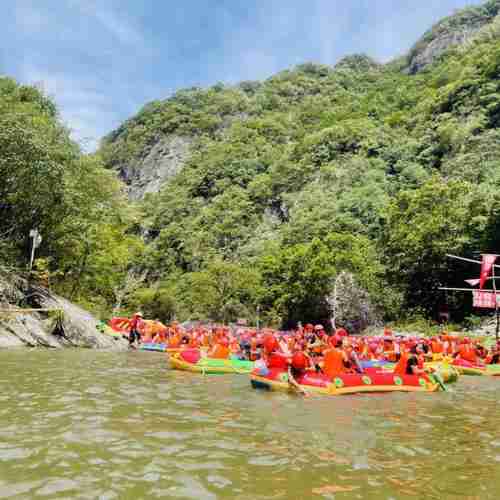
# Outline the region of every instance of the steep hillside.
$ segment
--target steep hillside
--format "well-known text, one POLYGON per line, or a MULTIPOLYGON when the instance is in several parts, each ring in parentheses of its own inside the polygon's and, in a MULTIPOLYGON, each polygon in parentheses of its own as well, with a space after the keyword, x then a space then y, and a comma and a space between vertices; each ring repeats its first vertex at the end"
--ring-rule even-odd
POLYGON ((391 318, 414 310, 433 314, 443 302, 463 316, 468 298, 444 296, 436 289, 442 284, 460 283, 463 277, 453 272, 445 257, 446 252, 468 253, 498 248, 497 228, 500 138, 499 41, 496 16, 498 1, 449 17, 430 31, 408 58, 419 66, 409 75, 401 61, 382 66, 361 55, 347 58, 333 68, 306 63, 262 82, 245 82, 237 86, 182 90, 166 101, 152 103, 105 139, 101 152, 107 165, 125 173, 132 190, 150 191, 146 176, 155 174, 156 187, 165 181, 161 192, 147 197, 143 205, 149 244, 141 264, 148 274, 147 284, 130 303, 151 304, 151 311, 167 309, 181 317, 253 317, 259 312, 278 322, 325 318, 331 309, 334 284, 343 271, 351 275, 379 313, 391 318), (435 41, 452 32, 462 32, 466 25, 476 32, 465 45, 448 47, 440 56, 425 57, 426 71, 418 71, 424 64, 415 62, 435 41))

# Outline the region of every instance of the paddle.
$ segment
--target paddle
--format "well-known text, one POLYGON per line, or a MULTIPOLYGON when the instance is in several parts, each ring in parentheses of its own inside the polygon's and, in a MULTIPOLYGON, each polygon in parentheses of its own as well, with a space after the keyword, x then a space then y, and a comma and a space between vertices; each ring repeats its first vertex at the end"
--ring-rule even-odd
POLYGON ((289 374, 288 379, 288 383, 290 388, 292 388, 294 392, 303 396, 304 397, 309 397, 310 393, 306 391, 303 387, 299 385, 293 377, 289 374))
POLYGON ((295 393, 304 397, 310 397, 312 394, 308 392, 300 386, 298 384, 296 385, 289 381, 289 385, 293 390, 295 393))
POLYGON ((446 385, 444 383, 441 376, 436 372, 433 372, 428 374, 429 378, 430 378, 436 382, 437 382, 443 391, 447 391, 446 385))

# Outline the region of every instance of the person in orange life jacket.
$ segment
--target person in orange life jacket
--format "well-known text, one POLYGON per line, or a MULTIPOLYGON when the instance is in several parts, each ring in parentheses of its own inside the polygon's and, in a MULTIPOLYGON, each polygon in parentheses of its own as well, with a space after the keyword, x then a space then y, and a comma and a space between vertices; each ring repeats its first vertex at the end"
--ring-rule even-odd
POLYGON ((279 352, 279 344, 276 338, 271 333, 264 338, 263 342, 263 346, 266 358, 266 363, 268 368, 271 369, 273 368, 278 369, 287 370, 288 366, 288 362, 287 358, 283 353, 279 352))
POLYGON ((322 369, 323 373, 331 379, 339 375, 347 372, 347 367, 348 359, 346 354, 342 349, 342 342, 341 338, 336 335, 330 338, 330 347, 324 351, 323 365, 322 369))
POLYGON ((201 346, 206 348, 210 346, 210 336, 209 332, 205 329, 202 329, 200 335, 200 342, 201 346))
POLYGON ((439 339, 438 337, 432 337, 431 340, 430 344, 431 350, 433 354, 443 354, 444 350, 444 347, 442 343, 439 339))
POLYGON ((310 323, 307 323, 304 328, 304 332, 306 336, 307 335, 314 331, 314 326, 310 323))
POLYGON ((492 365, 500 364, 500 340, 496 345, 492 347, 490 352, 487 356, 484 363, 492 365))
POLYGON ((291 356, 293 351, 289 349, 289 345, 287 341, 284 337, 280 337, 278 340, 279 348, 280 352, 287 358, 291 356))
POLYGON ((475 348, 471 344, 470 339, 464 338, 459 346, 457 351, 454 355, 455 358, 464 360, 473 364, 478 364, 477 354, 475 348))
POLYGON ((195 331, 191 335, 188 347, 192 349, 199 349, 200 347, 200 333, 195 331))
POLYGON ((350 343, 348 338, 344 338, 342 343, 343 351, 345 352, 347 359, 346 365, 352 372, 359 373, 364 373, 364 370, 361 365, 354 346, 350 343))
POLYGON ((208 354, 208 358, 221 359, 228 359, 230 355, 229 343, 226 338, 220 338, 216 344, 212 347, 208 354))
POLYGON ((424 366, 423 358, 421 355, 423 351, 420 346, 414 345, 409 345, 409 350, 402 350, 400 359, 394 369, 394 374, 399 376, 408 375, 417 375, 425 373, 424 366))
POLYGON ((407 360, 406 368, 405 373, 408 375, 418 375, 425 374, 424 363, 424 352, 421 344, 411 348, 410 354, 407 360))
POLYGON ((254 363, 254 369, 258 370, 258 374, 262 376, 265 376, 269 374, 269 369, 268 369, 266 361, 264 357, 264 353, 260 354, 256 352, 254 363))
POLYGON ((139 329, 141 326, 143 316, 141 312, 135 313, 130 321, 129 345, 131 348, 141 343, 141 335, 139 329))
POLYGON ((298 392, 304 395, 307 393, 300 385, 298 381, 305 373, 311 364, 310 358, 302 351, 298 351, 294 353, 288 366, 288 382, 291 387, 298 392))
POLYGON ((387 338, 384 338, 383 346, 384 352, 384 358, 388 361, 392 362, 396 362, 397 360, 397 355, 395 345, 393 338, 385 337, 387 338))
POLYGON ((419 345, 422 350, 421 354, 424 360, 432 360, 433 358, 431 347, 427 341, 422 341, 421 345, 420 343, 419 345))
POLYGON ((306 352, 308 355, 310 360, 312 361, 316 371, 320 371, 320 367, 316 360, 320 357, 323 351, 324 345, 322 338, 324 331, 322 325, 316 325, 314 328, 314 333, 311 337, 307 346, 306 352))
POLYGON ((164 344, 165 344, 167 340, 168 329, 158 318, 154 320, 153 327, 154 336, 153 337, 153 342, 164 344))
POLYGON ((400 341, 396 339, 394 342, 394 358, 396 363, 398 362, 401 356, 401 346, 400 341))
POLYGON ((240 344, 236 338, 237 337, 231 337, 229 342, 230 342, 229 348, 230 347, 231 354, 238 356, 242 353, 240 344))
POLYGON ((179 348, 181 344, 181 338, 182 340, 181 334, 180 327, 178 323, 179 322, 173 321, 169 329, 168 344, 169 348, 179 348))
POLYGON ((483 345, 477 343, 475 349, 476 349, 476 353, 478 357, 481 362, 485 362, 484 361, 487 356, 487 352, 483 345))
POLYGON ((181 346, 187 347, 189 344, 191 340, 193 332, 191 331, 183 331, 181 335, 181 346))
POLYGON ((347 337, 349 335, 346 329, 341 327, 336 329, 335 334, 336 335, 340 337, 347 337))

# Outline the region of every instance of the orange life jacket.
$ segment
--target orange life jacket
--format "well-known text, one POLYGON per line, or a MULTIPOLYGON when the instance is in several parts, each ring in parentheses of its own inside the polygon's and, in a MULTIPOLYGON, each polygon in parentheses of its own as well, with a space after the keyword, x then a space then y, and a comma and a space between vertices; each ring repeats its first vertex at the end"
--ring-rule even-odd
POLYGON ((158 331, 154 337, 153 336, 153 341, 156 343, 165 343, 166 341, 166 336, 164 331, 162 330, 163 331, 158 331))
POLYGON ((400 376, 406 375, 407 364, 409 356, 409 354, 407 353, 402 353, 400 359, 396 365, 394 369, 394 374, 400 376))
POLYGON ((169 347, 172 348, 177 348, 180 346, 181 340, 180 336, 176 333, 170 337, 169 342, 169 347))
POLYGON ((392 350, 385 353, 386 359, 391 362, 396 362, 397 360, 397 353, 393 350, 392 350))
POLYGON ((210 358, 221 359, 225 359, 229 358, 230 354, 230 352, 229 348, 218 343, 217 343, 209 355, 210 358))
POLYGON ((431 344, 431 348, 433 353, 437 353, 439 354, 443 353, 444 349, 444 347, 442 343, 437 341, 432 341, 431 344))
POLYGON ((324 352, 323 371, 328 377, 332 378, 338 375, 347 372, 344 363, 344 356, 342 351, 334 348, 335 349, 329 349, 324 352))
POLYGON ((254 338, 252 338, 250 342, 250 359, 251 361, 255 361, 257 358, 257 340, 254 338))
POLYGON ((459 354, 461 358, 471 363, 476 364, 477 362, 477 357, 474 349, 469 345, 461 345, 459 348, 459 354))
POLYGON ((200 347, 200 344, 198 338, 193 335, 190 339, 189 343, 189 347, 195 349, 200 347))

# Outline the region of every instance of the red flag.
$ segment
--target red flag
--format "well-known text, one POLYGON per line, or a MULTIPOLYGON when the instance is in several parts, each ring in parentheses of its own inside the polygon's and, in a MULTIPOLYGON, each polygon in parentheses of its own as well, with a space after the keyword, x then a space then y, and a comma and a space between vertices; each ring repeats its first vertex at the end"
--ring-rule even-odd
POLYGON ((464 281, 469 284, 471 286, 476 286, 480 283, 480 279, 469 279, 464 281))
POLYGON ((490 274, 497 256, 489 254, 482 255, 482 261, 480 279, 480 289, 482 289, 486 281, 490 274))

